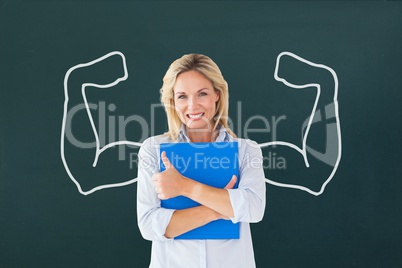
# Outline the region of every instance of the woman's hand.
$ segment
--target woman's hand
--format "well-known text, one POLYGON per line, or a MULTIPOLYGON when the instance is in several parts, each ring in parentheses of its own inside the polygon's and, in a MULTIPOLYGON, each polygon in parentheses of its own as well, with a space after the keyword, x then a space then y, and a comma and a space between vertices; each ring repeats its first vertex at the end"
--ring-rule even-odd
POLYGON ((167 199, 182 195, 183 188, 186 180, 188 179, 181 175, 176 169, 170 162, 166 155, 164 150, 161 155, 162 160, 166 168, 163 172, 159 173, 155 173, 152 178, 155 190, 158 194, 158 198, 163 199, 167 199))
POLYGON ((234 216, 233 208, 230 202, 229 194, 227 190, 233 188, 237 180, 237 178, 234 174, 231 179, 224 189, 219 189, 203 184, 181 175, 171 163, 167 157, 164 150, 161 155, 162 160, 166 168, 163 172, 154 174, 152 180, 159 199, 169 199, 181 195, 189 198, 216 211, 218 213, 217 218, 229 219, 229 218, 234 216))

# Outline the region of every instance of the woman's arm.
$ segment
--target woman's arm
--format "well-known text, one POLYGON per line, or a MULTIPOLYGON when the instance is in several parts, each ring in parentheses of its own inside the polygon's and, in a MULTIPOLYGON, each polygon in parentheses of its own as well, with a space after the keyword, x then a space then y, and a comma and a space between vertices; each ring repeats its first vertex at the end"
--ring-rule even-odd
POLYGON ((195 207, 181 210, 176 210, 173 214, 167 227, 164 235, 168 238, 172 238, 178 236, 194 229, 202 226, 212 221, 222 218, 222 215, 211 209, 205 206, 199 206, 195 207))
POLYGON ((161 157, 167 170, 160 173, 156 173, 153 177, 154 185, 160 199, 167 199, 182 195, 189 198, 201 204, 214 210, 225 217, 230 218, 234 216, 233 208, 232 208, 229 195, 227 189, 232 188, 236 182, 236 176, 233 176, 231 180, 225 188, 226 189, 220 189, 203 184, 189 178, 182 176, 170 162, 165 152, 162 152, 161 157))
POLYGON ((144 141, 139 151, 138 159, 139 159, 138 167, 137 196, 137 220, 139 229, 144 239, 152 241, 162 241, 169 240, 164 236, 167 225, 168 225, 175 210, 162 208, 160 206, 160 200, 158 197, 152 182, 152 175, 159 170, 158 167, 158 156, 155 149, 157 145, 156 138, 152 137, 144 141))
POLYGON ((137 202, 138 224, 143 237, 148 240, 158 240, 162 241, 177 236, 218 219, 230 219, 234 222, 257 222, 262 219, 265 209, 265 184, 264 175, 261 164, 262 158, 261 149, 254 142, 251 147, 244 139, 239 145, 240 175, 239 189, 232 189, 236 182, 235 175, 224 189, 218 189, 194 181, 181 175, 164 159, 167 168, 164 172, 158 173, 158 157, 155 150, 151 150, 152 146, 146 141, 141 148, 139 156, 140 160, 138 174, 137 202), (168 209, 160 207, 160 199, 168 199, 180 195, 184 195, 203 205, 196 208, 177 210, 168 209))
MULTIPOLYGON (((185 178, 183 190, 182 195, 191 199, 205 206, 214 210, 219 213, 228 218, 234 217, 234 211, 230 200, 230 196, 227 188, 221 189, 209 186, 187 178, 185 178)), ((234 174, 229 184, 235 184, 237 179, 234 174)))
MULTIPOLYGON (((203 205, 197 207, 181 210, 176 210, 173 214, 171 219, 166 229, 165 236, 169 238, 177 236, 199 227, 204 225, 212 221, 220 219, 225 219, 229 220, 229 217, 223 215, 215 210, 203 205)), ((231 189, 235 184, 236 180, 233 180, 226 185, 225 189, 231 189)))
POLYGON ((154 185, 160 199, 166 199, 181 195, 189 198, 217 212, 225 217, 229 218, 234 222, 244 221, 247 222, 257 222, 262 219, 265 209, 265 184, 264 175, 262 167, 262 155, 261 150, 257 144, 248 140, 242 140, 239 142, 240 170, 240 181, 238 189, 231 189, 236 182, 237 177, 233 176, 226 189, 219 189, 198 182, 183 176, 177 171, 163 152, 161 156, 167 169, 163 172, 157 173, 153 178, 154 185))
MULTIPOLYGON (((152 182, 153 174, 158 174, 158 157, 154 148, 155 144, 155 138, 151 138, 144 141, 139 153, 139 163, 137 189, 137 211, 138 225, 142 235, 145 239, 153 241, 157 240, 164 241, 177 236, 213 221, 225 217, 214 210, 207 207, 203 206, 180 210, 167 209, 160 206, 160 200, 152 182)), ((228 184, 227 187, 233 187, 233 185, 228 184)))
POLYGON ((232 222, 257 222, 261 221, 264 215, 266 202, 266 188, 265 177, 262 164, 263 158, 261 148, 256 142, 249 140, 239 139, 240 176, 239 187, 236 189, 228 189, 232 205, 234 209, 234 217, 231 218, 232 222))

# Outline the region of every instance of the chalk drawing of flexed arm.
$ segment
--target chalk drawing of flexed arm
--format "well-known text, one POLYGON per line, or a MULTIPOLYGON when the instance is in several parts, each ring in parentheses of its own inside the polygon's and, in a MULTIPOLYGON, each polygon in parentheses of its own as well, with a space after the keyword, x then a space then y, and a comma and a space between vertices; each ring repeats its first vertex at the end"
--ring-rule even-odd
MULTIPOLYGON (((123 186, 136 182, 136 179, 129 178, 123 181, 108 183, 101 185, 97 182, 97 178, 102 171, 101 167, 97 166, 100 155, 109 148, 121 145, 130 145, 140 147, 140 143, 128 141, 118 141, 107 144, 100 144, 99 134, 95 125, 91 112, 95 105, 88 102, 86 93, 88 87, 95 88, 100 90, 113 87, 128 78, 125 55, 120 52, 116 51, 107 54, 93 61, 76 65, 69 69, 65 75, 64 84, 64 91, 65 97, 61 136, 61 156, 63 164, 70 178, 75 184, 81 194, 87 195, 101 189, 123 186), (80 142, 74 135, 82 134, 86 137, 88 133, 93 133, 93 141, 89 143, 80 142), (73 119, 82 122, 87 122, 85 127, 75 128, 73 135, 72 126, 73 119), (90 184, 89 190, 84 190, 82 184, 84 180, 90 184), (81 166, 78 168, 72 168, 72 163, 79 161, 81 166), (115 70, 122 70, 117 76, 115 70), (99 73, 105 74, 99 78, 99 73)), ((115 181, 114 178, 109 181, 115 181)))
MULTIPOLYGON (((285 146, 293 149, 300 153, 306 167, 305 173, 317 175, 320 171, 316 170, 310 171, 316 167, 311 167, 309 159, 314 157, 333 169, 328 173, 322 174, 322 178, 320 178, 321 186, 319 190, 313 190, 300 180, 300 183, 286 183, 282 181, 267 178, 266 182, 276 186, 303 190, 313 195, 319 195, 323 193, 327 185, 331 180, 336 172, 341 158, 341 132, 338 107, 338 79, 335 71, 326 65, 313 63, 294 54, 289 52, 283 52, 278 55, 274 74, 274 78, 278 81, 296 90, 302 90, 308 88, 316 88, 316 94, 314 104, 311 113, 303 125, 302 130, 302 144, 301 148, 294 144, 282 141, 276 141, 259 144, 261 148, 272 146, 285 146), (326 125, 326 131, 320 133, 326 136, 326 151, 322 153, 314 149, 308 145, 308 138, 311 130, 315 124, 323 120, 321 116, 325 111, 325 119, 335 121, 326 125), (285 69, 288 67, 296 67, 296 73, 281 75, 281 70, 285 69), (332 79, 319 82, 313 80, 326 75, 330 75, 332 79), (299 76, 297 70, 305 76, 299 76), (325 94, 322 94, 324 90, 325 94)), ((293 182, 298 180, 292 180, 293 182)))

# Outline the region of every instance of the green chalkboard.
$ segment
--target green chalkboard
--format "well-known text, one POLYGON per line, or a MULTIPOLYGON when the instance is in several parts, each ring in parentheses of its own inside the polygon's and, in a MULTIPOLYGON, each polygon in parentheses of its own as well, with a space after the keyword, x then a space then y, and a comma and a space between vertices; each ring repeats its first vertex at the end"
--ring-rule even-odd
POLYGON ((142 238, 137 226, 136 203, 137 154, 143 139, 167 131, 166 117, 159 101, 159 92, 164 74, 172 61, 188 53, 200 53, 210 56, 219 66, 230 87, 230 125, 238 136, 253 139, 262 146, 267 187, 267 202, 264 220, 251 226, 257 267, 402 267, 402 179, 402 108, 402 3, 395 1, 347 2, 308 1, 207 2, 107 1, 46 1, 40 2, 0 1, 0 267, 148 267, 152 244, 142 238))

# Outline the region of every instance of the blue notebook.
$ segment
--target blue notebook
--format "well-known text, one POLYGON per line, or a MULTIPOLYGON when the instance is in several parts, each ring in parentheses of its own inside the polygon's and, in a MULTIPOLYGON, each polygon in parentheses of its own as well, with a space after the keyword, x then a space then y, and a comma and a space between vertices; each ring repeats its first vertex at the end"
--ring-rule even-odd
MULTIPOLYGON (((238 142, 216 142, 214 143, 164 143, 160 145, 160 153, 165 151, 167 156, 171 163, 182 175, 202 183, 219 188, 224 188, 229 182, 233 175, 237 175, 237 181, 234 188, 238 187, 239 179, 238 142)), ((207 224, 176 237, 174 239, 239 239, 239 223, 234 224, 229 220, 220 219, 207 224)), ((201 205, 200 204, 184 196, 179 196, 165 200, 161 200, 161 206, 165 208, 176 209, 184 209, 201 205)), ((160 171, 164 171, 165 167, 161 159, 160 162, 160 171)))

